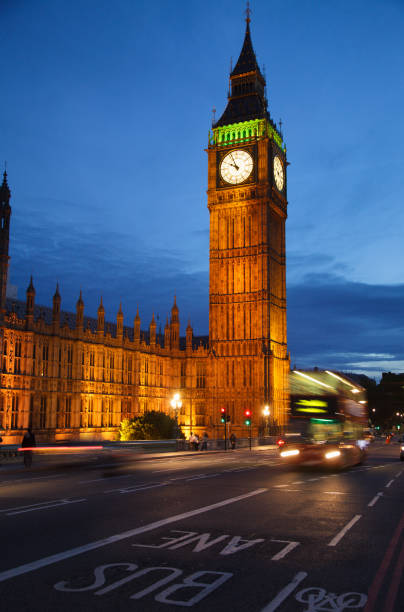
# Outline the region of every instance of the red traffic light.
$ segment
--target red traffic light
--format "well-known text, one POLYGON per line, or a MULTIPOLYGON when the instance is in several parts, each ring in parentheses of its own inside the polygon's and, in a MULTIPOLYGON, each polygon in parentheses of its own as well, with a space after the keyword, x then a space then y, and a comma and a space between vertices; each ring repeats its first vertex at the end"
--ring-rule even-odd
POLYGON ((222 414, 225 414, 226 410, 224 407, 221 407, 220 410, 222 414))
POLYGON ((250 417, 251 415, 251 410, 249 409, 245 409, 244 413, 246 417, 250 417))
POLYGON ((285 440, 281 438, 277 440, 277 443, 279 447, 281 447, 285 444, 285 440))

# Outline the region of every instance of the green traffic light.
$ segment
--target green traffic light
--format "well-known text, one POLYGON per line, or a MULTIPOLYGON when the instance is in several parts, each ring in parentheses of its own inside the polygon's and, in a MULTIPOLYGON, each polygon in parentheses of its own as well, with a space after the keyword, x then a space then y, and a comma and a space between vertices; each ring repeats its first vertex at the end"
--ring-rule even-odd
POLYGON ((251 421, 250 419, 246 419, 245 421, 245 425, 249 426, 251 425, 251 421))
POLYGON ((221 423, 223 423, 224 424, 226 420, 224 416, 222 416, 221 419, 221 423))

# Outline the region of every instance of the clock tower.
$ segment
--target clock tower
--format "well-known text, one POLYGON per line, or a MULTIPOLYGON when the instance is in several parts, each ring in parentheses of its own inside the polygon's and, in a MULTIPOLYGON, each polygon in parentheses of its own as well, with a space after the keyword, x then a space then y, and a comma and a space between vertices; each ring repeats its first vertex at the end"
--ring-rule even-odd
POLYGON ((255 436, 258 427, 264 425, 263 410, 266 404, 270 409, 270 424, 281 426, 287 421, 287 384, 289 368, 286 322, 285 243, 285 223, 287 215, 286 149, 281 132, 272 120, 267 107, 265 79, 258 65, 251 41, 249 11, 244 41, 240 56, 230 75, 230 88, 227 105, 222 115, 213 125, 208 147, 208 207, 210 215, 210 260, 209 333, 211 352, 210 382, 211 394, 211 413, 214 422, 220 421, 220 408, 224 407, 230 417, 232 430, 242 436, 248 435, 248 429, 244 423, 244 410, 252 410, 252 425, 255 436))

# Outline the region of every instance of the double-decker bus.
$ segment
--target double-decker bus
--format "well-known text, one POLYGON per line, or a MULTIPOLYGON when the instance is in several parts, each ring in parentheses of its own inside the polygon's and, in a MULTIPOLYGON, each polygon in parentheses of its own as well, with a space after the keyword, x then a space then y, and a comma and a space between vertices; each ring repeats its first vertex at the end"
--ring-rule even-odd
POLYGON ((290 374, 290 408, 289 421, 285 432, 278 440, 280 456, 286 463, 304 466, 327 466, 335 468, 343 468, 361 463, 366 455, 366 442, 363 431, 368 425, 368 415, 365 389, 350 379, 345 375, 327 370, 302 371, 294 370, 290 374))

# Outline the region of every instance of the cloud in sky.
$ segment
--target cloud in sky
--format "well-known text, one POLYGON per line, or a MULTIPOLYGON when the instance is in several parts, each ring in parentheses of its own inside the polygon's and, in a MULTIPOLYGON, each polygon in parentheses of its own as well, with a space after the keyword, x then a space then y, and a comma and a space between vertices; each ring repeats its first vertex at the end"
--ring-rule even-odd
MULTIPOLYGON (((403 304, 404 296, 404 284, 390 285, 379 285, 354 282, 335 272, 336 265, 331 258, 324 257, 316 268, 324 267, 322 271, 314 271, 301 276, 292 273, 293 281, 288 287, 288 332, 292 363, 296 363, 298 367, 311 367, 315 366, 363 372, 376 377, 384 370, 397 372, 403 370, 404 360, 404 347, 402 341, 404 330, 403 304)), ((295 262, 299 259, 295 255, 295 262)))
MULTIPOLYGON (((158 315, 163 326, 176 293, 183 330, 190 318, 196 334, 208 334, 208 300, 209 282, 207 257, 205 267, 194 271, 192 263, 181 250, 160 248, 150 245, 142 234, 109 232, 95 220, 90 223, 83 217, 80 224, 72 218, 68 222, 60 210, 65 204, 59 202, 59 213, 53 217, 50 229, 45 236, 42 230, 42 212, 37 208, 31 217, 17 216, 12 234, 11 282, 19 286, 19 298, 24 299, 30 273, 34 275, 38 303, 50 305, 56 282, 60 283, 63 308, 74 311, 76 297, 82 287, 87 315, 94 316, 102 293, 107 319, 114 320, 121 299, 126 323, 131 325, 138 304, 142 320, 142 327, 147 328, 153 312, 158 315)), ((379 285, 354 282, 345 278, 346 267, 330 255, 292 252, 288 257, 288 339, 292 365, 303 368, 315 366, 363 372, 378 377, 381 371, 404 371, 404 347, 401 340, 404 334, 404 285, 379 285)), ((209 239, 205 230, 200 230, 203 240, 209 239)))
POLYGON ((108 230, 89 209, 77 216, 72 215, 67 219, 62 209, 66 206, 76 211, 80 208, 69 202, 46 202, 56 211, 51 220, 46 219, 47 231, 43 231, 45 211, 31 205, 31 216, 17 215, 13 220, 11 243, 10 282, 18 287, 20 299, 25 299, 25 290, 28 285, 30 274, 34 276, 37 303, 50 305, 57 281, 59 283, 64 309, 74 311, 77 297, 81 288, 87 315, 94 317, 102 294, 107 319, 114 320, 121 300, 126 324, 131 324, 138 305, 144 329, 149 325, 153 311, 164 322, 172 307, 175 293, 182 317, 182 323, 185 327, 189 317, 201 335, 208 332, 208 270, 195 270, 192 261, 186 259, 181 249, 160 247, 149 244, 146 236, 139 232, 120 233, 108 230))

